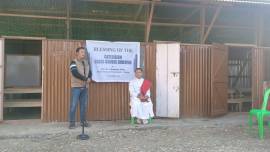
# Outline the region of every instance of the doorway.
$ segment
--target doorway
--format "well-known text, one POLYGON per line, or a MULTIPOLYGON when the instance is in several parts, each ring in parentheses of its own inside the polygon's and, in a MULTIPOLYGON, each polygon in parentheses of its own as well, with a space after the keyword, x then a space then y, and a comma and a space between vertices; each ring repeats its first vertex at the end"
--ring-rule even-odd
POLYGON ((236 46, 229 46, 228 53, 228 73, 229 71, 228 78, 228 110, 231 112, 246 112, 250 110, 252 102, 252 53, 253 49, 252 47, 236 46))

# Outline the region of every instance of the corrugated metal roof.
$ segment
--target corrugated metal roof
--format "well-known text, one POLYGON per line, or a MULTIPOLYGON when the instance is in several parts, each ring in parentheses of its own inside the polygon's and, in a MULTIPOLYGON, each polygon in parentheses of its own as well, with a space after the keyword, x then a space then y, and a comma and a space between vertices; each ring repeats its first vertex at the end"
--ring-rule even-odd
MULTIPOLYGON (((268 5, 270 4, 270 0, 178 0, 179 3, 180 2, 186 2, 193 3, 191 2, 198 3, 209 4, 224 3, 229 4, 244 5, 268 5)), ((176 2, 177 2, 177 1, 173 1, 176 2)))
POLYGON ((248 4, 270 4, 270 0, 212 0, 214 1, 223 2, 227 2, 240 3, 245 4, 243 3, 248 4))

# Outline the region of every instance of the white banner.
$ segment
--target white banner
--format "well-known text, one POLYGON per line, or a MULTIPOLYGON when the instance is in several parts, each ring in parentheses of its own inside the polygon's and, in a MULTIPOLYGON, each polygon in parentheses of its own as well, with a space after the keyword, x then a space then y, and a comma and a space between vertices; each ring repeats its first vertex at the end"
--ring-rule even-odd
POLYGON ((134 78, 134 72, 135 68, 140 66, 140 42, 117 42, 97 41, 87 40, 86 42, 87 50, 89 54, 90 59, 90 63, 92 71, 92 79, 97 82, 128 82, 134 78))

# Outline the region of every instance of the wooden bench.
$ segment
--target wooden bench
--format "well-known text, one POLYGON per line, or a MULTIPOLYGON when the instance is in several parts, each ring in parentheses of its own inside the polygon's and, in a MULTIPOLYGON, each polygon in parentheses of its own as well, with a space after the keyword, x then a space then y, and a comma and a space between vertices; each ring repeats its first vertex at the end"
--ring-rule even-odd
POLYGON ((8 99, 10 100, 5 100, 3 103, 4 108, 8 108, 23 107, 41 107, 41 100, 39 99, 13 99, 15 100, 8 99))
MULTIPOLYGON (((41 107, 41 99, 4 99, 4 100, 3 104, 4 108, 11 108, 28 107, 41 107)), ((41 95, 42 91, 42 88, 40 87, 30 87, 26 88, 5 88, 4 91, 5 94, 23 94, 40 93, 41 95)))
POLYGON ((38 87, 40 88, 8 88, 4 89, 4 93, 7 94, 16 94, 31 93, 42 93, 42 88, 38 87))
POLYGON ((242 112, 243 103, 250 103, 253 101, 249 98, 238 98, 236 99, 228 99, 228 104, 236 104, 238 107, 239 112, 242 112))

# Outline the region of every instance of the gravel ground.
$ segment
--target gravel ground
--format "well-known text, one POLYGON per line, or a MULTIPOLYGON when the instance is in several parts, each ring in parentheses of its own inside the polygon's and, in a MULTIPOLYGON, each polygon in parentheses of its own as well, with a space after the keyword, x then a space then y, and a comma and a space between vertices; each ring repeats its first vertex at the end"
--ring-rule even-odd
POLYGON ((55 151, 76 152, 74 151, 82 152, 86 151, 95 152, 155 152, 171 151, 196 152, 250 152, 256 151, 265 152, 270 152, 270 131, 266 128, 266 136, 264 140, 259 140, 257 136, 257 128, 248 130, 246 114, 242 115, 236 113, 232 113, 222 117, 211 119, 155 119, 153 124, 143 126, 141 125, 132 126, 126 121, 117 121, 91 122, 92 126, 86 129, 86 133, 90 135, 90 140, 86 141, 77 140, 76 137, 81 131, 80 126, 73 130, 67 129, 67 123, 42 123, 38 121, 10 121, 0 124, 0 152, 37 152, 39 151, 44 152, 55 151))

